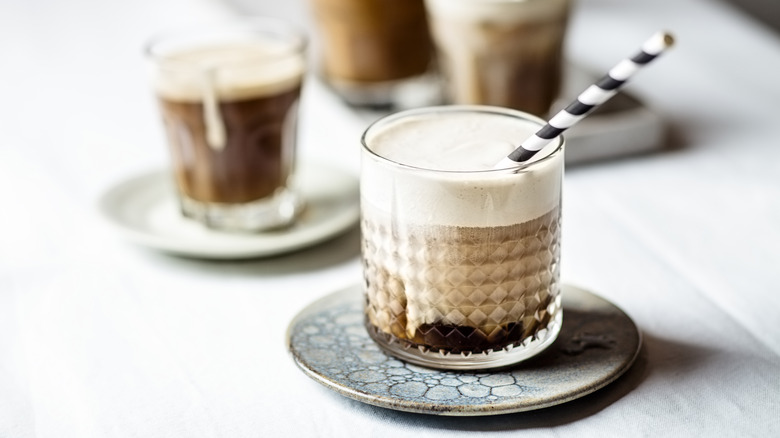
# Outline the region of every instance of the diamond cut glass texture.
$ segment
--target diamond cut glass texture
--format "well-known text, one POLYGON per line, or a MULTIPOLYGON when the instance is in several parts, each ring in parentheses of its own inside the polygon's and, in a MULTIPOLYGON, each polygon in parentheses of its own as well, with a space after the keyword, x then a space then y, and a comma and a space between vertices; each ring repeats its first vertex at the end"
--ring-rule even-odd
POLYGON ((365 215, 362 222, 367 326, 375 339, 444 354, 482 353, 510 348, 532 340, 549 325, 560 309, 558 296, 560 220, 559 207, 536 219, 517 225, 487 228, 431 226, 392 226, 388 217, 385 222, 375 221, 383 215, 365 215))

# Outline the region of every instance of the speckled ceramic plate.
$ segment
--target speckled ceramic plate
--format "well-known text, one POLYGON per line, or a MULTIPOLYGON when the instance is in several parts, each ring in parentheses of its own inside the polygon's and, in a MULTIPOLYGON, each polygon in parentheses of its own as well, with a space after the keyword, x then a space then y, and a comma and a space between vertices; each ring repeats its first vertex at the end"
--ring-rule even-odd
POLYGON ((491 415, 534 410, 567 402, 591 393, 609 384, 631 367, 641 347, 640 333, 633 321, 621 310, 603 298, 581 289, 570 286, 563 286, 564 323, 556 342, 541 354, 510 369, 492 372, 470 372, 434 370, 406 363, 384 353, 369 337, 363 325, 362 297, 359 286, 355 286, 325 297, 307 307, 291 322, 287 335, 288 346, 295 362, 311 378, 344 396, 376 406, 403 411, 429 414, 463 416, 491 415))

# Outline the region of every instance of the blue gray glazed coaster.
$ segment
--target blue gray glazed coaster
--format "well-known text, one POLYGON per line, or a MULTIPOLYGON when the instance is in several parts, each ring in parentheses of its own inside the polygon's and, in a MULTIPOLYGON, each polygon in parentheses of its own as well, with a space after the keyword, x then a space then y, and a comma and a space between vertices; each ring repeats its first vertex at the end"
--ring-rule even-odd
POLYGON ((637 356, 641 343, 640 333, 631 319, 617 307, 599 296, 565 284, 562 289, 564 316, 562 329, 555 343, 539 355, 512 368, 498 371, 467 372, 434 370, 406 363, 384 353, 369 337, 363 325, 363 305, 360 287, 356 286, 327 296, 308 306, 291 322, 287 335, 288 346, 295 362, 311 378, 344 396, 376 406, 415 413, 461 416, 491 415, 526 411, 557 405, 589 394, 609 384, 630 368, 637 356))

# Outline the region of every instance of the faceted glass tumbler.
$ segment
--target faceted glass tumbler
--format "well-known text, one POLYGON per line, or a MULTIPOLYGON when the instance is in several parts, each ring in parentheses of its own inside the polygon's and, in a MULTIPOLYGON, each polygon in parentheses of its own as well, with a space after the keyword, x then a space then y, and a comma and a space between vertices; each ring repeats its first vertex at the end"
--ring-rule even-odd
POLYGON ((381 120, 367 130, 363 140, 363 164, 361 176, 362 244, 365 299, 365 323, 370 336, 387 352, 406 361, 429 367, 449 369, 485 369, 509 366, 538 354, 555 340, 562 322, 559 276, 560 269, 561 185, 563 170, 563 139, 542 158, 519 168, 463 172, 446 172, 412 167, 378 156, 371 148, 371 130, 426 111, 435 111, 438 117, 446 117, 453 111, 475 111, 493 113, 498 117, 514 117, 539 129, 542 121, 525 113, 491 107, 451 106, 406 111, 381 120), (468 209, 468 202, 484 202, 500 193, 515 208, 523 209, 522 202, 535 202, 532 211, 543 210, 540 214, 511 223, 493 224, 489 210, 479 226, 448 223, 447 209, 468 209), (453 186, 466 191, 478 188, 479 197, 453 190, 453 186), (428 204, 418 196, 420 192, 433 195, 428 204), (430 211, 423 211, 425 205, 431 205, 430 211))

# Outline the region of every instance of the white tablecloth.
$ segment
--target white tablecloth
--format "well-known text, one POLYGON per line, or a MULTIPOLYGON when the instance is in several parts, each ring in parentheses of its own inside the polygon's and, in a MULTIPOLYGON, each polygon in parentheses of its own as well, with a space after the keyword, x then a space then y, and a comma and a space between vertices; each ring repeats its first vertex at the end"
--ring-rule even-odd
MULTIPOLYGON (((166 27, 238 13, 235 6, 201 0, 103 2, 95 0, 0 0, 0 359, 0 437, 106 437, 447 436, 691 436, 780 436, 780 133, 778 121, 780 46, 779 36, 726 5, 710 0, 578 0, 572 20, 567 50, 572 61, 603 72, 659 28, 674 31, 680 44, 628 86, 672 125, 667 149, 661 153, 567 169, 565 188, 563 279, 609 298, 631 315, 644 334, 644 347, 636 365, 621 380, 583 399, 541 411, 485 418, 448 418, 402 413, 361 404, 327 390, 301 373, 287 354, 284 339, 287 324, 308 302, 359 281, 358 232, 354 229, 322 245, 280 257, 236 262, 214 262, 169 256, 123 241, 98 218, 95 203, 100 194, 119 180, 168 163, 156 111, 147 87, 140 46, 148 35, 166 27)), ((301 155, 306 159, 331 161, 357 173, 359 122, 329 94, 312 81, 303 102, 301 155)), ((306 3, 256 0, 243 9, 288 16, 308 27, 310 20, 306 3)))

